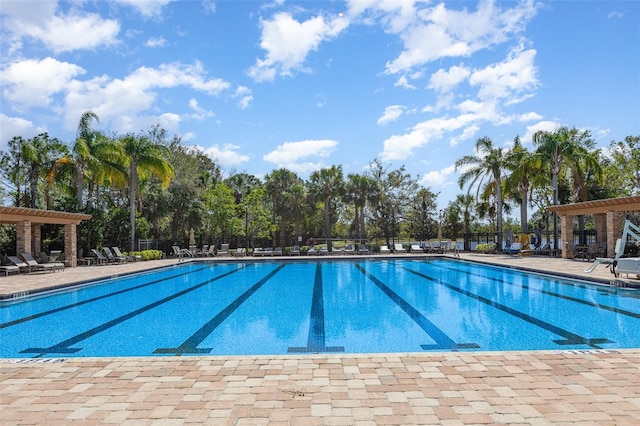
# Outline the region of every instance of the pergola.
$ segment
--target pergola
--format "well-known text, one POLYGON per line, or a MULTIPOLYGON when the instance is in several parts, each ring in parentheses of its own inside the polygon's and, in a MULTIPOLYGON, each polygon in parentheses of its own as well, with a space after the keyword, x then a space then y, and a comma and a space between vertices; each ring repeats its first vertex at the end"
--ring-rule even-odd
POLYGON ((8 207, 0 206, 0 223, 11 224, 15 224, 17 231, 16 253, 30 253, 35 257, 39 256, 41 249, 41 226, 44 224, 55 224, 64 225, 64 233, 65 263, 69 266, 73 267, 77 266, 77 240, 76 227, 81 221, 91 219, 91 215, 47 210, 16 207, 8 207))
MULTIPOLYGON (((563 241, 573 241, 573 219, 576 216, 589 215, 594 215, 596 226, 596 232, 599 240, 607 243, 607 254, 609 255, 615 252, 615 246, 616 240, 622 236, 623 228, 627 213, 640 212, 640 196, 633 196, 620 198, 597 200, 571 204, 554 206, 547 207, 549 211, 557 213, 560 218, 560 227, 563 241)), ((562 254, 563 259, 567 257, 567 251, 563 249, 562 254)))

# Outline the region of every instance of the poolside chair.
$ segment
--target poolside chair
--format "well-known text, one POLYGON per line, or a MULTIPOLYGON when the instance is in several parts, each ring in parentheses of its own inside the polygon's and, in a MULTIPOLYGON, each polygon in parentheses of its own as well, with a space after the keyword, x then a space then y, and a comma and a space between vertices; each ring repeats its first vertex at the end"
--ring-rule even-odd
POLYGON ((423 249, 421 248, 419 244, 411 244, 410 251, 412 253, 423 253, 423 249))
POLYGON ((62 260, 60 258, 62 254, 62 250, 51 250, 48 256, 48 261, 49 263, 58 262, 62 262, 62 260))
POLYGON ((406 253, 406 250, 401 243, 395 243, 394 246, 394 252, 395 254, 402 253, 406 253))
POLYGON ((273 255, 276 256, 283 256, 283 251, 282 247, 276 247, 273 252, 273 255))
POLYGON ((342 249, 335 246, 332 246, 331 254, 334 255, 340 255, 344 252, 343 251, 342 249))
POLYGON ((353 244, 347 244, 344 249, 345 254, 355 254, 355 249, 353 244))
POLYGON ((296 255, 300 255, 301 253, 300 249, 300 245, 294 245, 290 253, 290 255, 294 256, 296 255))
POLYGON ((29 265, 21 259, 16 256, 7 256, 7 259, 14 265, 12 266, 18 267, 19 271, 19 272, 23 272, 27 273, 32 272, 32 269, 30 265, 29 265))
POLYGON ((15 265, 0 265, 0 272, 3 272, 6 277, 12 273, 20 274, 20 267, 15 265))
POLYGON ((274 248, 272 247, 268 247, 264 249, 263 256, 273 256, 274 252, 274 248))
POLYGON ((41 270, 46 272, 51 271, 55 272, 57 270, 64 270, 64 264, 60 262, 58 263, 39 263, 31 254, 27 253, 21 253, 20 256, 30 267, 32 271, 41 270))
POLYGON ((307 255, 319 255, 318 250, 314 245, 307 250, 307 255))
POLYGON ((218 249, 218 255, 229 255, 229 246, 231 246, 227 243, 225 244, 221 244, 221 247, 219 251, 218 249))
POLYGON ((253 251, 253 256, 263 256, 264 254, 264 249, 261 247, 255 247, 253 251))
POLYGON ((193 253, 189 250, 184 248, 180 248, 179 246, 172 246, 174 257, 176 257, 181 261, 182 261, 184 257, 194 257, 193 253))
POLYGON ((391 252, 387 245, 384 245, 380 246, 380 254, 390 254, 391 252))
POLYGON ((322 247, 318 250, 318 254, 321 255, 328 255, 329 253, 327 247, 322 247))
POLYGON ((213 243, 212 245, 210 245, 205 255, 207 257, 215 257, 217 254, 216 247, 213 243))
POLYGON ((359 244, 358 246, 357 253, 360 254, 368 254, 369 252, 369 251, 368 247, 364 244, 359 244))
POLYGON ((123 257, 125 258, 127 262, 133 262, 141 259, 141 256, 123 255, 119 248, 117 246, 113 246, 112 249, 114 254, 119 257, 123 257))
POLYGON ((121 256, 115 256, 111 251, 109 247, 103 247, 103 251, 108 259, 109 263, 124 263, 128 260, 125 257, 121 256))
POLYGON ((109 259, 99 251, 96 249, 90 249, 93 254, 95 258, 94 262, 98 265, 105 265, 109 264, 109 259))
POLYGON ((246 253, 246 248, 242 247, 238 248, 237 249, 235 252, 232 252, 233 256, 240 257, 244 257, 246 253))

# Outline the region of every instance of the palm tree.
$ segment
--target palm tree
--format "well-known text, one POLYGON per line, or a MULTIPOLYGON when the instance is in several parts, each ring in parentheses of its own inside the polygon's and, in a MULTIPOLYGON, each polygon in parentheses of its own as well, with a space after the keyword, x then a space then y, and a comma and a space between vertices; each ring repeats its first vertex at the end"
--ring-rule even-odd
POLYGON ((330 215, 332 208, 332 200, 337 197, 341 196, 344 190, 344 183, 342 167, 333 165, 329 168, 324 168, 312 173, 310 177, 310 186, 312 194, 323 200, 324 206, 325 234, 327 241, 327 248, 330 253, 332 249, 331 230, 331 220, 330 215))
POLYGON ((458 206, 462 212, 463 216, 464 230, 465 237, 464 238, 464 251, 470 251, 470 244, 471 224, 471 220, 474 208, 474 204, 475 200, 470 194, 460 194, 456 196, 454 204, 458 206))
POLYGON ((522 144, 519 137, 517 135, 514 140, 514 146, 506 155, 507 168, 512 172, 505 180, 505 190, 506 194, 514 194, 520 205, 520 214, 521 232, 525 233, 529 232, 528 225, 528 213, 527 209, 529 201, 529 192, 534 182, 541 186, 544 179, 543 165, 539 157, 528 151, 522 144))
POLYGON ((67 148, 62 142, 55 138, 50 138, 48 133, 42 133, 24 142, 21 147, 20 157, 27 171, 27 179, 29 183, 29 207, 33 208, 37 208, 37 190, 40 179, 51 173, 54 167, 56 160, 62 155, 66 154, 67 148))
POLYGON ((130 213, 130 250, 135 250, 135 230, 136 194, 140 194, 140 179, 145 179, 153 175, 160 179, 164 189, 168 186, 174 174, 173 169, 168 160, 169 152, 167 148, 163 145, 151 142, 147 137, 128 134, 120 138, 120 142, 123 150, 128 160, 128 174, 130 213))
POLYGON ((369 176, 357 174, 349 174, 347 177, 346 188, 345 188, 347 199, 354 203, 355 218, 354 218, 356 234, 359 240, 361 241, 366 238, 365 221, 365 210, 367 203, 372 197, 375 190, 375 182, 369 176))
POLYGON ((456 170, 468 166, 460 175, 458 181, 461 190, 466 183, 470 182, 469 191, 476 185, 477 192, 476 199, 481 190, 486 191, 485 184, 490 186, 495 197, 496 223, 498 248, 502 249, 503 207, 503 197, 502 193, 503 175, 506 165, 501 148, 495 148, 492 141, 489 137, 478 138, 475 147, 478 156, 467 155, 456 161, 455 166, 456 170))
MULTIPOLYGON (((602 172, 596 156, 592 155, 589 150, 593 142, 588 131, 581 132, 574 128, 570 129, 563 126, 553 132, 539 131, 533 135, 533 143, 537 147, 536 154, 542 162, 548 166, 548 171, 552 178, 553 198, 553 205, 557 205, 559 201, 558 196, 559 179, 562 171, 566 169, 572 175, 574 182, 574 186, 580 193, 583 189, 583 171, 585 167, 595 170, 599 170, 600 177, 602 172)), ((557 213, 554 212, 553 218, 554 222, 554 247, 558 247, 557 213)), ((583 195, 586 199, 586 188, 583 195)))
POLYGON ((273 171, 272 173, 265 176, 266 187, 266 191, 272 200, 274 212, 274 216, 279 216, 280 220, 280 245, 286 245, 286 224, 289 218, 291 211, 290 205, 291 197, 291 189, 302 180, 293 172, 285 168, 281 168, 273 171))

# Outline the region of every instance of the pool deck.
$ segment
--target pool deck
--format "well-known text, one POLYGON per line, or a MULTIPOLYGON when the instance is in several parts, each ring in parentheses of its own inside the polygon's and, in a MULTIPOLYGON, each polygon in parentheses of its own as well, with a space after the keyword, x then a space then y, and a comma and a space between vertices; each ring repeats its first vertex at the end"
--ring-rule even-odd
MULTIPOLYGON (((623 350, 564 350, 550 351, 300 355, 224 357, 213 356, 189 357, 26 359, 0 359, 0 423, 4 425, 43 424, 117 424, 306 425, 405 425, 446 424, 611 425, 640 424, 640 349, 623 350)), ((172 264, 176 259, 118 265, 69 268, 63 272, 0 276, 0 295, 5 296, 172 264)), ((524 257, 500 255, 461 254, 462 259, 563 274, 609 282, 614 276, 601 265, 591 274, 583 273, 590 263, 537 256, 524 257)))

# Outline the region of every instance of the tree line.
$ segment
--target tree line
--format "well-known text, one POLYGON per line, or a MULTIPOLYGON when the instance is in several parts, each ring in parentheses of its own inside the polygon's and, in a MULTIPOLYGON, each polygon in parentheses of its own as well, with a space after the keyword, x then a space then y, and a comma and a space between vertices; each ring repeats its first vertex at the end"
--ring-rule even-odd
MULTIPOLYGON (((530 232, 528 206, 535 208, 534 226, 549 229, 548 205, 640 194, 640 135, 612 142, 606 153, 597 148, 589 132, 562 127, 552 132, 537 132, 533 138, 534 151, 529 151, 516 136, 510 148, 497 147, 488 136, 476 140, 476 154, 463 156, 454 164, 460 173, 458 183, 463 193, 441 210, 436 206, 437 193, 422 186, 404 167, 392 168, 374 158, 363 173, 345 174, 339 164, 314 171, 306 180, 286 168, 276 169, 262 178, 245 172, 232 173, 224 178, 219 165, 196 148, 190 147, 158 125, 139 133, 107 134, 94 128, 99 122, 98 116, 89 110, 81 116, 75 139, 67 144, 45 133, 27 139, 17 136, 8 141, 7 151, 0 151, 1 198, 13 206, 92 214, 92 220, 84 222, 78 228, 79 246, 88 252, 90 248, 114 245, 134 250, 138 239, 170 240, 185 245, 192 229, 199 244, 235 243, 239 246, 254 247, 258 244, 285 247, 306 242, 309 237, 325 238, 330 251, 334 239, 384 242, 432 239, 440 233, 451 239, 477 232, 495 233, 501 239, 505 226, 517 232, 530 232), (516 208, 520 208, 520 222, 502 219, 516 208)), ((63 240, 60 227, 43 226, 42 245, 61 247, 63 240)), ((0 229, 0 248, 5 254, 15 250, 15 230, 3 225, 0 229)))

